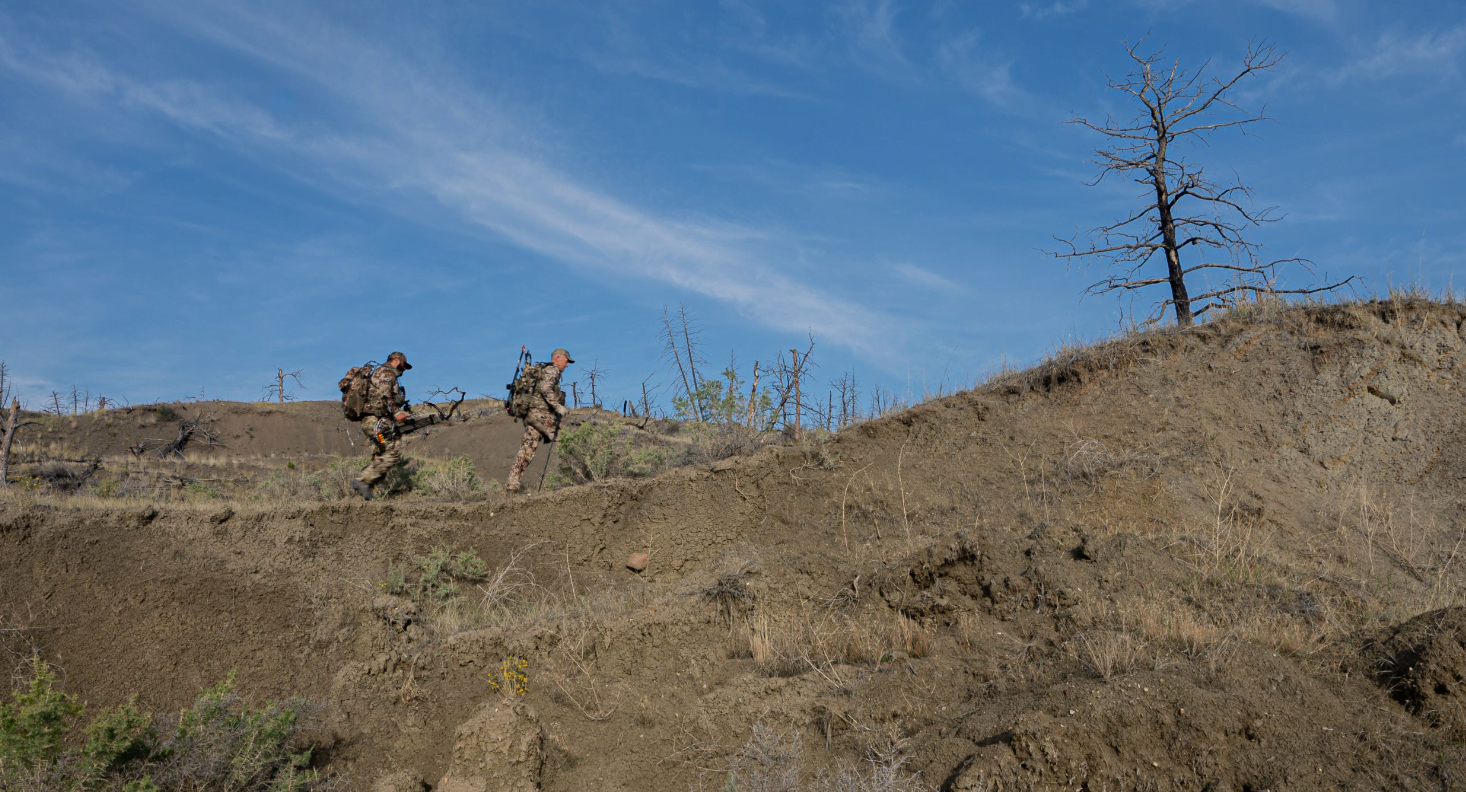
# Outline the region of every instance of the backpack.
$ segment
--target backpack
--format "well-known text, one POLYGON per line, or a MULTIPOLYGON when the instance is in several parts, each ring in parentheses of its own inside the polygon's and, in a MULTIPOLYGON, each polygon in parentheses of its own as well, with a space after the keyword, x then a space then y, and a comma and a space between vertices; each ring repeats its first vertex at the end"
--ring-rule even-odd
POLYGON ((338 381, 338 386, 342 393, 343 412, 346 419, 353 421, 362 420, 370 415, 367 411, 370 392, 371 379, 376 364, 369 362, 365 365, 353 367, 338 381))
POLYGON ((536 391, 544 363, 526 365, 520 374, 510 386, 510 394, 505 406, 506 412, 512 417, 521 419, 527 416, 530 410, 539 405, 540 398, 536 391))

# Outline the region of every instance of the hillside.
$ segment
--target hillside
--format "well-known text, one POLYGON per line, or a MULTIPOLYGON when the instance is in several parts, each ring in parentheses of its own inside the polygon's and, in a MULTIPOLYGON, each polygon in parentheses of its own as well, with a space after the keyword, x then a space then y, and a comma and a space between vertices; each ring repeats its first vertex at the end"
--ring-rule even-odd
MULTIPOLYGON (((34 650, 57 667, 62 687, 100 706, 136 695, 150 709, 174 712, 233 670, 241 694, 257 701, 300 693, 320 705, 317 763, 353 789, 741 790, 810 789, 1231 789, 1456 788, 1466 785, 1466 628, 1461 370, 1466 364, 1466 306, 1394 301, 1293 309, 1124 338, 1059 354, 1041 366, 831 436, 639 479, 617 479, 510 500, 407 497, 371 502, 300 497, 285 489, 162 498, 153 490, 53 493, 32 485, 0 494, 0 642, 14 663, 34 650), (488 574, 463 576, 456 594, 414 586, 433 547, 478 554, 488 574), (504 661, 523 662, 523 696, 493 691, 504 661), (625 566, 635 552, 651 554, 643 573, 625 566)), ((335 406, 197 404, 173 409, 216 416, 226 448, 196 449, 174 476, 247 481, 329 468, 354 451, 335 406)), ((115 473, 141 439, 166 437, 178 416, 143 407, 48 422, 33 437, 57 457, 107 456, 115 473)), ((483 478, 502 476, 517 443, 517 426, 483 405, 480 414, 411 441, 408 455, 443 460, 469 454, 483 478)))

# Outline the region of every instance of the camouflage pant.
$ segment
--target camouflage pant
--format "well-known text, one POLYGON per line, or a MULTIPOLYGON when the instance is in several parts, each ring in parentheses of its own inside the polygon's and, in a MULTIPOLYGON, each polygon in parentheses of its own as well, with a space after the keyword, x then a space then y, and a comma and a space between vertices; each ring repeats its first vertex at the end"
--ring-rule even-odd
POLYGON ((524 472, 532 462, 538 447, 543 442, 550 439, 555 425, 555 419, 552 413, 545 409, 531 409, 525 419, 525 431, 521 442, 521 446, 512 466, 505 485, 507 490, 516 491, 521 488, 521 480, 524 472))
MULTIPOLYGON (((362 430, 372 445, 373 451, 370 465, 360 474, 359 480, 369 485, 375 485, 401 460, 401 438, 393 428, 379 436, 376 430, 378 418, 369 417, 362 420, 362 430)), ((389 424, 392 419, 385 419, 389 424)))

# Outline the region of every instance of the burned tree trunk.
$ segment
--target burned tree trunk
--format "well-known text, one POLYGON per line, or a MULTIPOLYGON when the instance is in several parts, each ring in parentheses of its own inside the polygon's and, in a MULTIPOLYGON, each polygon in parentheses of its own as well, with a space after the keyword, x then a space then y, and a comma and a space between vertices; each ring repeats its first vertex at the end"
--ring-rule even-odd
POLYGON ((8 474, 10 450, 17 426, 19 409, 18 399, 13 399, 9 411, 3 439, 0 439, 0 486, 8 486, 9 482, 8 474))

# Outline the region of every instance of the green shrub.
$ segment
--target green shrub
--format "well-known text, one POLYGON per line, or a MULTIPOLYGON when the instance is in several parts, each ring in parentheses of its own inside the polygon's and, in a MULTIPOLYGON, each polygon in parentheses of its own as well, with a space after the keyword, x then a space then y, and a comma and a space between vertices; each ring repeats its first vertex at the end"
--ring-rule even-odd
POLYGON ((633 432, 630 438, 618 423, 590 421, 564 431, 560 434, 556 451, 560 461, 559 470, 553 472, 549 484, 552 489, 562 485, 600 481, 617 476, 642 477, 656 475, 677 464, 663 445, 663 441, 633 432), (634 446, 636 436, 648 445, 634 446))
POLYGON ((339 500, 349 495, 354 497, 355 493, 349 489, 349 482, 360 475, 365 466, 359 459, 340 459, 332 461, 323 469, 305 477, 315 497, 324 500, 339 500))
POLYGON ((84 710, 75 698, 54 689, 55 676, 48 665, 36 655, 30 659, 31 677, 25 690, 16 692, 11 703, 0 706, 0 767, 19 767, 33 768, 40 764, 53 763, 61 756, 68 722, 84 710))
POLYGON ((194 482, 185 486, 184 491, 187 497, 191 500, 201 500, 216 499, 222 497, 221 493, 207 483, 199 482, 194 482))
POLYGON ((649 446, 632 451, 627 457, 625 463, 627 473, 635 477, 649 477, 667 470, 669 466, 667 450, 657 446, 649 446))
POLYGON ((389 562, 386 579, 381 587, 389 594, 400 596, 411 594, 411 588, 407 580, 405 567, 389 562))
POLYGON ((413 565, 417 568, 418 576, 415 581, 408 581, 407 568, 389 563, 387 577, 381 587, 387 592, 396 595, 409 597, 418 602, 431 603, 444 602, 459 593, 461 583, 475 583, 487 580, 490 572, 487 563, 472 549, 455 553, 447 548, 439 546, 431 549, 426 555, 413 557, 413 565))
POLYGON ((115 476, 110 476, 97 482, 93 487, 94 494, 101 497, 115 497, 121 494, 122 487, 122 483, 121 479, 115 476))
MULTIPOLYGON (((672 399, 674 413, 683 420, 711 422, 717 424, 742 423, 748 420, 749 397, 743 394, 743 382, 739 377, 735 367, 731 364, 723 373, 724 379, 701 379, 691 394, 683 394, 672 399)), ((774 418, 774 403, 771 391, 765 386, 752 395, 754 425, 765 426, 772 423, 774 418)))
POLYGON ((133 699, 118 707, 103 710, 77 735, 73 734, 85 710, 74 698, 54 689, 55 676, 47 664, 32 657, 29 683, 8 704, 0 705, 0 788, 63 790, 121 789, 125 792, 309 792, 325 790, 332 785, 309 767, 311 749, 301 741, 300 724, 309 704, 300 697, 254 710, 242 705, 234 691, 233 676, 202 692, 192 706, 169 719, 143 713, 133 699))
POLYGON ((482 490, 481 483, 477 476, 474 462, 466 454, 447 462, 442 468, 434 467, 425 470, 421 478, 423 488, 432 493, 460 500, 469 499, 482 490))
POLYGON ((388 471, 379 484, 383 494, 390 495, 430 489, 423 480, 423 473, 420 463, 414 459, 404 459, 388 471))
POLYGON ((135 696, 126 703, 116 708, 104 709, 87 728, 83 754, 96 767, 103 770, 112 769, 129 762, 146 758, 157 739, 157 732, 153 725, 151 716, 138 710, 135 696))
POLYGON ((626 444, 621 438, 619 428, 613 424, 588 421, 560 434, 558 440, 558 449, 563 465, 586 481, 598 481, 608 478, 617 464, 626 454, 626 444))

